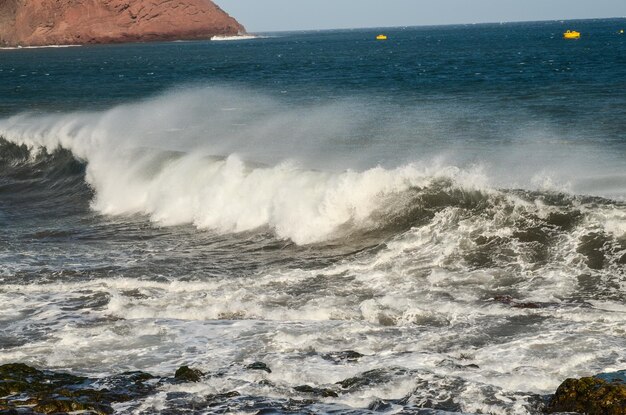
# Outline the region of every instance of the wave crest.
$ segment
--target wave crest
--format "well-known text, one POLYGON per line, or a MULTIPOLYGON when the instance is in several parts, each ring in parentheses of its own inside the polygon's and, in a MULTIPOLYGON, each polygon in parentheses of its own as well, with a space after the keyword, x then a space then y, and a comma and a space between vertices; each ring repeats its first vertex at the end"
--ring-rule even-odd
POLYGON ((98 212, 109 215, 145 214, 160 225, 192 224, 199 228, 225 233, 240 232, 269 227, 280 238, 290 239, 298 244, 317 243, 352 233, 381 228, 403 230, 415 225, 422 213, 424 204, 435 203, 453 206, 476 197, 481 198, 501 193, 491 188, 489 178, 479 166, 462 169, 440 161, 412 162, 389 168, 379 166, 362 169, 343 169, 337 172, 312 170, 287 157, 290 148, 300 147, 294 154, 306 153, 315 146, 311 136, 316 130, 322 141, 351 127, 339 121, 345 114, 332 118, 335 107, 288 111, 265 97, 244 103, 241 96, 222 91, 196 92, 182 91, 101 112, 52 115, 22 114, 0 121, 0 135, 16 146, 13 161, 26 157, 25 149, 46 149, 51 152, 61 148, 86 164, 85 179, 94 191, 91 207, 98 212), (240 147, 274 157, 259 157, 265 164, 249 162, 236 151, 240 147), (249 119, 262 103, 270 106, 269 114, 249 119), (431 190, 421 193, 411 191, 425 188, 431 190), (239 122, 248 123, 240 130, 239 122))

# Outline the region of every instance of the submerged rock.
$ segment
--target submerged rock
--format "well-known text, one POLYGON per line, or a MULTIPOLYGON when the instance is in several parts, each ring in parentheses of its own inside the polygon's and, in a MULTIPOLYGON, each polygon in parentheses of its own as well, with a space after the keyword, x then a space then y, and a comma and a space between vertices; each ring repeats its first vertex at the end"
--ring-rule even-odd
POLYGON ((369 410, 379 412, 385 412, 389 411, 393 408, 393 404, 384 400, 378 398, 372 402, 368 407, 369 410))
POLYGON ((336 383, 336 384, 341 386, 344 391, 351 392, 373 385, 376 385, 390 382, 397 377, 408 373, 404 368, 388 368, 386 369, 375 369, 364 372, 352 377, 336 383))
POLYGON ((513 298, 509 295, 497 295, 491 299, 491 301, 507 305, 513 308, 528 309, 537 309, 553 307, 558 307, 561 305, 557 303, 543 302, 523 302, 513 298))
POLYGON ((321 397, 338 397, 337 393, 331 389, 325 388, 318 388, 312 387, 308 385, 303 385, 301 386, 294 387, 294 390, 298 392, 310 394, 321 397))
POLYGON ((222 393, 218 394, 211 394, 206 396, 205 398, 208 402, 224 400, 241 396, 239 392, 235 391, 231 391, 231 392, 222 393))
POLYGON ((626 371, 622 371, 614 374, 599 375, 595 377, 585 377, 578 379, 567 379, 561 384, 547 406, 547 413, 568 412, 572 412, 583 413, 589 415, 626 415, 626 383, 624 380, 626 377, 626 371))
POLYGON ((357 361, 365 355, 352 350, 346 350, 348 351, 333 352, 322 355, 322 357, 326 360, 332 361, 337 364, 345 362, 352 363, 357 361))
POLYGON ((268 373, 272 373, 271 369, 265 363, 261 362, 254 362, 246 367, 247 369, 252 370, 260 370, 264 371, 268 373))
POLYGON ((198 369, 187 367, 189 366, 181 366, 175 373, 175 379, 179 381, 188 382, 199 382, 205 374, 198 369))

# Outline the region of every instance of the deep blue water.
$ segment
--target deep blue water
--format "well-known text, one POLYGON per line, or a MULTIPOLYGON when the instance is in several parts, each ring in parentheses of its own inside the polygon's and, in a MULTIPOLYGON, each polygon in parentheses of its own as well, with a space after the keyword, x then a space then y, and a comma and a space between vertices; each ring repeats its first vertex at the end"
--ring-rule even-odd
POLYGON ((225 83, 256 88, 272 94, 287 94, 287 99, 312 102, 360 94, 410 105, 431 100, 493 104, 562 119, 569 117, 575 122, 610 113, 618 124, 624 117, 624 95, 619 93, 626 81, 626 37, 616 34, 626 23, 624 19, 581 21, 467 25, 455 26, 283 33, 268 34, 269 38, 235 42, 184 42, 97 46, 63 49, 34 49, 2 52, 0 63, 0 93, 3 113, 12 113, 28 109, 45 109, 80 108, 111 105, 157 93, 167 88, 186 83, 225 83), (581 40, 570 42, 562 40, 562 31, 574 27, 584 34, 581 40), (382 30, 390 37, 387 42, 376 42, 373 37, 382 30))

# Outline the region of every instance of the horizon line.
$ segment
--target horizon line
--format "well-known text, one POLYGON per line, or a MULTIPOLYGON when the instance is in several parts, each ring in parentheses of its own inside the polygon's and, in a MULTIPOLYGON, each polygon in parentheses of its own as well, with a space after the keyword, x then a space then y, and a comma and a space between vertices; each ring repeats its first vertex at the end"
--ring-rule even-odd
POLYGON ((474 22, 456 23, 426 24, 406 25, 384 26, 366 26, 344 27, 313 29, 286 29, 274 30, 246 31, 250 34, 280 33, 307 32, 320 32, 325 31, 348 30, 379 29, 408 28, 433 27, 463 26, 474 25, 497 25, 519 23, 531 23, 554 22, 583 21, 601 20, 622 19, 626 19, 626 16, 614 16, 612 17, 576 18, 566 18, 531 20, 519 20, 497 21, 474 22))

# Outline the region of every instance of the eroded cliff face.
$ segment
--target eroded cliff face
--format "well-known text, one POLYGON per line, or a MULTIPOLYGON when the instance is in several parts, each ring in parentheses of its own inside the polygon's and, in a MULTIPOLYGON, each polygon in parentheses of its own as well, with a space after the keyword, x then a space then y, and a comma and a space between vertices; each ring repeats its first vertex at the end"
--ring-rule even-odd
POLYGON ((102 43, 114 43, 144 41, 204 39, 217 35, 235 35, 246 32, 244 27, 210 0, 0 0, 0 44, 6 46, 33 46, 102 43))

